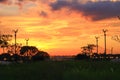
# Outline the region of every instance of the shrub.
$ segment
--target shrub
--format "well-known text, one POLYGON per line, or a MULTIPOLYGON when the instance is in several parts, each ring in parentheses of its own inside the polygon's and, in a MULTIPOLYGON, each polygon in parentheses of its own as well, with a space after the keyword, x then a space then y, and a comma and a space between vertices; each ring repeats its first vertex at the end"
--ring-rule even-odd
POLYGON ((38 53, 33 56, 32 55, 32 60, 35 61, 44 60, 48 60, 50 57, 48 53, 43 51, 39 51, 38 53))
POLYGON ((86 59, 90 59, 90 56, 89 56, 85 54, 77 54, 75 57, 76 60, 81 60, 86 59))
POLYGON ((11 59, 11 57, 9 53, 4 53, 0 55, 0 60, 3 61, 10 61, 11 59))

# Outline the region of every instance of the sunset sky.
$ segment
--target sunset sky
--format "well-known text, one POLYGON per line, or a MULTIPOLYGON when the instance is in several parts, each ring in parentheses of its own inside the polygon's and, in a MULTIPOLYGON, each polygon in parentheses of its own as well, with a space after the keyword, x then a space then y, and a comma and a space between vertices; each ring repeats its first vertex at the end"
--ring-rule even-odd
MULTIPOLYGON (((11 30, 18 29, 17 38, 17 43, 21 43, 26 46, 26 43, 25 39, 29 38, 29 45, 31 46, 35 46, 38 48, 47 52, 51 55, 72 55, 76 54, 80 52, 82 46, 86 46, 88 44, 96 44, 96 41, 95 36, 99 36, 99 52, 104 52, 104 35, 102 31, 102 29, 106 29, 108 30, 107 35, 107 53, 110 53, 112 47, 113 49, 113 53, 120 53, 120 43, 116 41, 111 39, 113 35, 120 35, 120 20, 116 17, 120 15, 120 1, 118 0, 0 0, 0 30, 1 34, 14 34, 15 33, 11 30)), ((11 42, 12 43, 14 43, 14 36, 13 38, 11 42)))

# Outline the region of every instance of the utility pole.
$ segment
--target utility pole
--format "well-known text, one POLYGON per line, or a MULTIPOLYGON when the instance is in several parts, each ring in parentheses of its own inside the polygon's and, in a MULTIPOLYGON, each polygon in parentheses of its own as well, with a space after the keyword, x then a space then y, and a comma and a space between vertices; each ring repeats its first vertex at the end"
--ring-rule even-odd
POLYGON ((18 29, 14 30, 13 29, 15 40, 15 55, 16 53, 16 45, 17 41, 16 38, 18 30, 18 29))
POLYGON ((95 36, 96 41, 96 45, 97 49, 96 52, 98 55, 98 38, 100 37, 95 36))
POLYGON ((26 46, 28 46, 28 44, 29 38, 24 40, 26 40, 26 46))
POLYGON ((103 29, 104 37, 104 53, 106 56, 106 33, 108 30, 107 29, 103 29))

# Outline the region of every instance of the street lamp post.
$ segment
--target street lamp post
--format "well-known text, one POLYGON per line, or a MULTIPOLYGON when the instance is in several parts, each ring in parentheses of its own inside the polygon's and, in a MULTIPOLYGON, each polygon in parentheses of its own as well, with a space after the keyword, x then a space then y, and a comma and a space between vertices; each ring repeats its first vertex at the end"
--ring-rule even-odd
POLYGON ((28 46, 28 43, 29 39, 25 39, 26 41, 26 46, 28 46))
POLYGON ((106 56, 106 33, 108 30, 107 29, 103 29, 104 37, 104 53, 106 56))
POLYGON ((100 38, 95 36, 96 41, 96 45, 97 49, 96 52, 98 55, 98 38, 100 38))
POLYGON ((15 38, 15 55, 16 53, 16 45, 17 41, 16 36, 18 35, 16 35, 18 31, 18 29, 14 30, 13 30, 15 38))

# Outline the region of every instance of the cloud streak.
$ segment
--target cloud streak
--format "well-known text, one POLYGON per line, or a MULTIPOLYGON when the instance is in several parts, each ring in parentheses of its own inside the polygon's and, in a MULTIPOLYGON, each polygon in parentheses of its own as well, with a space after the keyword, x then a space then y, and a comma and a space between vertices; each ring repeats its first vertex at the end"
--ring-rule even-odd
POLYGON ((89 1, 83 4, 83 3, 78 0, 66 1, 68 0, 59 0, 54 3, 51 3, 50 5, 53 11, 60 10, 63 8, 67 8, 71 11, 75 11, 80 13, 81 14, 83 15, 81 16, 87 17, 93 20, 94 21, 106 19, 114 17, 120 15, 120 7, 119 9, 120 5, 120 1, 113 2, 111 1, 99 1, 95 2, 89 1))

